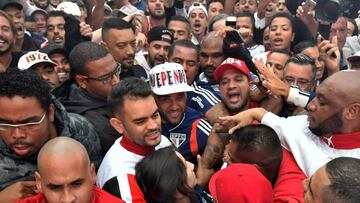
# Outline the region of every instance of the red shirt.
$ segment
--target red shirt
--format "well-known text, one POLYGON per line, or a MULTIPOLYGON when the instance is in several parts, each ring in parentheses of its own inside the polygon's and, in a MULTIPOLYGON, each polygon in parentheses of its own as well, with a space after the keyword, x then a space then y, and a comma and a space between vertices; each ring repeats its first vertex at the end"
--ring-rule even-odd
MULTIPOLYGON (((93 189, 92 199, 91 203, 125 203, 124 201, 112 195, 101 189, 96 186, 94 186, 93 189)), ((47 203, 47 202, 42 192, 37 195, 20 200, 15 203, 47 203)))
POLYGON ((274 198, 274 202, 279 203, 293 203, 304 202, 303 196, 304 190, 302 184, 303 181, 306 177, 297 164, 294 158, 290 152, 283 148, 283 158, 279 168, 278 175, 277 179, 273 188, 274 198))
POLYGON ((331 138, 332 139, 330 139, 323 137, 322 136, 322 140, 330 146, 336 149, 346 149, 344 150, 351 149, 360 148, 360 131, 349 134, 333 134, 331 138))

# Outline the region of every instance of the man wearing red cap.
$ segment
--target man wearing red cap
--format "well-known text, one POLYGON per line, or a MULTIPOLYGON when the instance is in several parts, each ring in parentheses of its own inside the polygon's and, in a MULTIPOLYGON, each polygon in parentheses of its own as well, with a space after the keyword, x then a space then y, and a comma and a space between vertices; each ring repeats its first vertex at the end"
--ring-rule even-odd
POLYGON ((233 58, 228 58, 219 66, 217 68, 214 73, 214 79, 219 82, 219 86, 221 99, 224 106, 228 111, 232 115, 244 110, 255 106, 255 104, 250 102, 249 98, 249 94, 250 88, 249 83, 251 79, 250 76, 250 72, 245 63, 246 62, 233 58))
MULTIPOLYGON (((257 106, 255 102, 250 102, 250 88, 249 84, 250 80, 250 72, 244 61, 233 58, 227 58, 221 65, 217 67, 214 73, 214 78, 219 84, 220 94, 222 102, 217 105, 219 111, 224 110, 218 114, 228 114, 232 115, 253 107, 257 106)), ((219 165, 221 165, 225 146, 228 143, 229 137, 226 124, 221 124, 215 121, 214 128, 215 133, 210 135, 208 139, 207 144, 202 157, 203 164, 207 169, 211 169, 219 165)))
POLYGON ((219 171, 213 175, 211 179, 209 185, 209 189, 212 196, 220 203, 236 203, 240 202, 245 203, 269 203, 273 202, 273 198, 271 185, 269 181, 263 176, 255 166, 247 164, 233 164, 226 168, 219 171))

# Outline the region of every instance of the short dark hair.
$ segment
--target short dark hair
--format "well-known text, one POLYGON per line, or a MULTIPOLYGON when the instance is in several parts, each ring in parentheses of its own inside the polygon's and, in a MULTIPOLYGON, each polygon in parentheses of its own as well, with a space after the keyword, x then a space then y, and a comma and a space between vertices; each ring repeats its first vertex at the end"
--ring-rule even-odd
MULTIPOLYGON (((16 31, 14 24, 12 20, 7 13, 0 9, 0 16, 4 17, 9 23, 10 24, 10 28, 13 34, 15 35, 16 31)), ((14 37, 15 39, 15 36, 14 37)))
POLYGON ((211 3, 219 2, 220 3, 224 6, 225 6, 225 4, 224 0, 208 0, 206 6, 207 12, 211 3))
POLYGON ((241 17, 246 17, 250 18, 251 22, 253 26, 253 29, 255 29, 255 21, 254 14, 251 13, 247 11, 246 12, 242 12, 238 13, 236 17, 238 18, 241 17))
POLYGON ((174 149, 171 145, 170 147, 163 148, 155 151, 146 156, 146 157, 136 164, 135 169, 136 172, 135 175, 136 180, 140 188, 144 194, 146 202, 154 202, 161 203, 176 202, 175 195, 178 191, 185 196, 190 197, 190 202, 196 198, 196 194, 194 190, 187 184, 187 174, 185 165, 176 154, 174 149))
POLYGON ((113 87, 108 97, 108 104, 113 114, 118 110, 121 110, 123 107, 125 98, 137 99, 138 98, 145 98, 151 96, 152 96, 152 91, 150 85, 143 80, 138 78, 133 77, 129 77, 123 79, 117 84, 113 87))
POLYGON ((51 17, 63 17, 65 21, 65 15, 66 15, 63 11, 53 10, 54 11, 50 11, 47 15, 46 20, 47 20, 51 17))
POLYGON ((173 55, 175 47, 178 46, 194 49, 196 52, 197 56, 197 60, 199 60, 199 57, 200 51, 199 47, 194 44, 191 40, 185 39, 180 40, 176 41, 169 47, 168 52, 168 58, 169 58, 173 55))
POLYGON ((293 50, 294 54, 298 54, 302 52, 303 51, 308 48, 318 46, 314 43, 316 42, 310 41, 302 41, 300 42, 295 45, 293 50))
POLYGON ((339 157, 341 158, 336 158, 332 160, 325 165, 325 169, 331 183, 325 190, 323 197, 325 202, 348 203, 356 203, 360 202, 360 159, 353 158, 347 157, 339 157), (325 201, 330 199, 332 201, 325 201))
POLYGON ((172 16, 168 22, 167 26, 168 28, 168 24, 169 25, 171 21, 177 21, 184 22, 186 24, 186 28, 189 34, 190 32, 191 34, 191 26, 189 20, 183 16, 179 15, 175 15, 173 16, 172 16))
MULTIPOLYGON (((279 139, 275 131, 271 128, 265 125, 259 124, 261 125, 251 125, 243 127, 235 131, 231 136, 231 140, 236 142, 238 145, 237 152, 248 151, 253 151, 259 149, 265 150, 273 159, 273 164, 277 164, 279 168, 282 158, 282 147, 279 139)), ((253 162, 248 164, 254 164, 253 162)))
POLYGON ((290 13, 286 12, 278 12, 280 13, 275 13, 272 17, 269 24, 271 30, 271 27, 272 23, 275 18, 281 18, 279 17, 286 18, 290 21, 290 22, 292 29, 293 34, 295 31, 295 20, 294 18, 290 13))
POLYGON ((315 61, 308 56, 304 54, 301 53, 299 54, 294 55, 288 59, 284 66, 285 67, 284 70, 285 70, 288 64, 291 63, 297 64, 300 65, 310 65, 312 70, 312 80, 315 80, 316 78, 316 73, 317 69, 315 63, 315 61))
POLYGON ((102 39, 103 41, 106 37, 110 29, 122 30, 127 29, 131 29, 135 34, 135 29, 133 25, 130 23, 120 18, 111 17, 111 18, 105 20, 102 26, 102 39))
POLYGON ((355 20, 350 18, 347 18, 347 21, 353 24, 355 28, 354 29, 353 34, 352 32, 352 36, 357 36, 359 33, 359 29, 355 20))
POLYGON ((51 95, 50 93, 51 89, 48 83, 37 74, 33 71, 28 71, 10 70, 0 74, 0 97, 7 97, 11 98, 15 96, 20 96, 25 98, 28 97, 36 97, 40 104, 43 110, 47 111, 51 103, 51 95))
POLYGON ((285 54, 289 56, 291 56, 291 55, 288 50, 284 49, 274 48, 276 49, 272 49, 270 52, 270 56, 272 53, 278 53, 285 54))
POLYGON ((71 68, 74 72, 75 74, 86 75, 88 74, 88 71, 85 65, 88 62, 97 60, 103 58, 109 54, 108 50, 100 45, 92 42, 82 42, 75 46, 71 52, 70 51, 69 59, 71 68))

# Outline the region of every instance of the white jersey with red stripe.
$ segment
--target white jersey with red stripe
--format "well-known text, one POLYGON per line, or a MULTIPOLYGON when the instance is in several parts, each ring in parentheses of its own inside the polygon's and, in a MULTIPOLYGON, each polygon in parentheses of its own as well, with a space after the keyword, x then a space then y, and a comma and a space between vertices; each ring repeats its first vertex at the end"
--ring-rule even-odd
POLYGON ((145 156, 152 151, 171 145, 170 141, 166 137, 162 135, 160 144, 155 147, 145 147, 138 145, 131 141, 127 138, 123 136, 116 140, 113 145, 106 154, 99 168, 97 175, 97 179, 96 184, 108 192, 116 196, 121 197, 124 201, 129 202, 139 202, 140 196, 142 195, 137 185, 134 177, 135 173, 135 165, 145 156), (111 187, 116 184, 118 188, 111 187))

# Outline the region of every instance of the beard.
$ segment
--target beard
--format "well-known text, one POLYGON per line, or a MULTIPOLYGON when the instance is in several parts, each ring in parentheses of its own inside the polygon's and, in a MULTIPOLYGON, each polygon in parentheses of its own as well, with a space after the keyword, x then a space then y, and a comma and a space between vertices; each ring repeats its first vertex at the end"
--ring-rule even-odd
POLYGON ((152 12, 150 12, 150 17, 157 20, 160 20, 165 18, 165 11, 163 14, 159 15, 156 14, 152 12))
POLYGON ((44 9, 42 10, 46 10, 46 9, 49 5, 49 1, 46 2, 48 3, 44 4, 46 5, 40 4, 36 1, 33 1, 35 5, 39 8, 44 9))
POLYGON ((246 109, 248 102, 248 98, 250 97, 246 96, 243 101, 245 101, 240 105, 231 107, 231 106, 227 104, 227 102, 222 101, 222 102, 224 106, 231 115, 234 115, 242 111, 246 110, 246 109))
POLYGON ((343 122, 341 116, 343 112, 343 109, 341 109, 341 110, 335 113, 330 117, 318 125, 317 127, 313 128, 312 128, 309 126, 310 131, 314 134, 318 136, 324 136, 328 137, 328 135, 339 132, 343 126, 343 122))
POLYGON ((7 54, 7 53, 11 52, 13 45, 13 43, 11 43, 8 48, 4 49, 5 50, 0 50, 0 56, 7 54))

